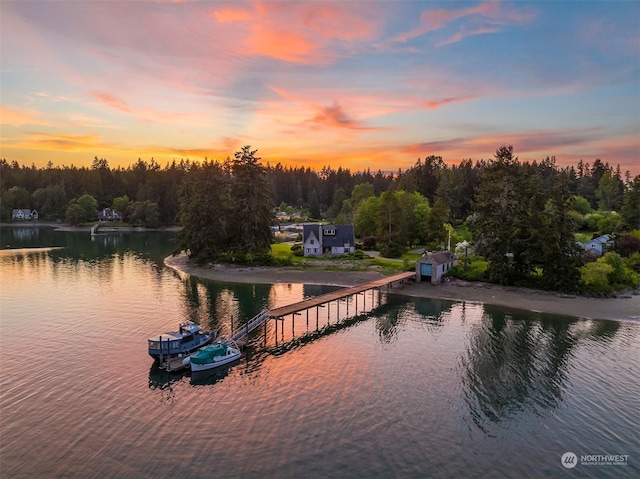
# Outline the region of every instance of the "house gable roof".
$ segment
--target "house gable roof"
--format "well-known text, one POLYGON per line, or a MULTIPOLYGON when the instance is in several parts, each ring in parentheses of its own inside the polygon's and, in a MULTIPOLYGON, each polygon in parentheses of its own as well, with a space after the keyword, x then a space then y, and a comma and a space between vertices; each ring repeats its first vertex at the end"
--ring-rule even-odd
POLYGON ((334 230, 335 234, 330 235, 322 234, 322 247, 344 246, 346 242, 355 247, 355 238, 353 225, 349 224, 343 225, 337 225, 329 224, 325 225, 315 224, 303 224, 303 242, 306 243, 312 232, 316 238, 320 238, 320 229, 327 230, 327 229, 334 230))

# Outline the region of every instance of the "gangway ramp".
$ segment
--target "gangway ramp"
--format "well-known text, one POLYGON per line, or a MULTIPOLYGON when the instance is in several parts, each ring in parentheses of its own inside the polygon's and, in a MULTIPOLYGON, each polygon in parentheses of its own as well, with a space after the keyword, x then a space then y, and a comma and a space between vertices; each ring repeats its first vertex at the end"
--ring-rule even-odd
POLYGON ((343 288, 332 292, 317 296, 289 305, 277 308, 270 311, 271 318, 280 318, 333 301, 337 300, 372 289, 379 288, 386 286, 391 286, 395 283, 404 281, 415 277, 415 272, 405 272, 383 278, 351 287, 343 288))
POLYGON ((240 340, 258 327, 270 318, 271 316, 269 311, 265 309, 260 312, 246 323, 236 333, 232 335, 231 340, 236 342, 240 340))

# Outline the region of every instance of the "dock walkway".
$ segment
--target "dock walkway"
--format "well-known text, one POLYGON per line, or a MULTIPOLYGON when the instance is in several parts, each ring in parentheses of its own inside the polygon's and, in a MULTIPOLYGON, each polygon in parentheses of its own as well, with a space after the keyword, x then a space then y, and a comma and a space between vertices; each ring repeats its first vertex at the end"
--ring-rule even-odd
POLYGON ((403 282, 415 276, 415 272, 404 272, 398 274, 355 286, 345 288, 301 301, 296 303, 271 310, 270 313, 272 318, 281 318, 288 315, 324 304, 325 303, 337 300, 372 289, 392 285, 397 282, 403 282))
MULTIPOLYGON (((387 286, 388 288, 393 287, 394 283, 402 283, 407 280, 414 277, 415 273, 411 272, 404 272, 395 275, 383 278, 351 287, 344 288, 272 310, 263 310, 246 323, 232 335, 231 341, 242 341, 244 337, 270 319, 282 319, 288 315, 294 315, 300 311, 307 310, 314 307, 320 307, 325 304, 335 301, 370 290, 387 286)), ((168 358, 161 363, 160 368, 170 371, 180 371, 186 367, 181 363, 184 357, 174 358, 168 358)))

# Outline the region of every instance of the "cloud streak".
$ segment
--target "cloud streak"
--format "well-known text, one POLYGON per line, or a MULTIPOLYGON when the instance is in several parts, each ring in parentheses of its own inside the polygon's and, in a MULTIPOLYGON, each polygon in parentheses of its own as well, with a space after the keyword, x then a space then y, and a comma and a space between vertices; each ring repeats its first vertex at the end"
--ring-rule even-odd
POLYGON ((530 7, 520 7, 506 6, 502 2, 490 1, 464 8, 448 8, 424 10, 420 16, 420 25, 412 30, 397 35, 394 41, 405 42, 432 32, 452 27, 457 23, 462 22, 457 32, 444 41, 437 44, 437 46, 442 46, 459 41, 467 37, 481 34, 496 33, 503 27, 524 25, 530 22, 535 18, 535 14, 530 7))

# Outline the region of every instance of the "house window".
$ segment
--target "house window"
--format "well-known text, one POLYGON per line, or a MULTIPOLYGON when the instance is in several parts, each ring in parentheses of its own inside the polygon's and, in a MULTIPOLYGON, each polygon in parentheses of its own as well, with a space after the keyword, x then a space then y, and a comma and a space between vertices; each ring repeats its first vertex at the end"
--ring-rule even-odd
POLYGON ((310 244, 313 244, 311 245, 315 244, 315 240, 314 239, 310 239, 310 244))
POLYGON ((335 229, 324 229, 323 231, 324 235, 329 235, 327 236, 335 235, 336 231, 335 229))

